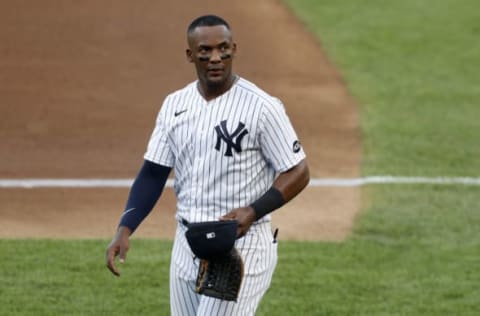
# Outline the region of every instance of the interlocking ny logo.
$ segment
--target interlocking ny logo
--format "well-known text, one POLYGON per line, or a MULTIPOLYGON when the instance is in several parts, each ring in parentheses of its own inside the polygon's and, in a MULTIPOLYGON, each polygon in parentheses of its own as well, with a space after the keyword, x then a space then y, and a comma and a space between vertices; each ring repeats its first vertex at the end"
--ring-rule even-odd
POLYGON ((240 121, 234 132, 230 134, 226 126, 227 122, 225 120, 215 127, 215 130, 217 134, 217 140, 215 148, 218 151, 220 151, 221 141, 222 140, 227 144, 227 148, 225 152, 225 156, 232 156, 232 148, 238 153, 242 151, 241 142, 244 137, 249 132, 245 128, 245 124, 240 121))

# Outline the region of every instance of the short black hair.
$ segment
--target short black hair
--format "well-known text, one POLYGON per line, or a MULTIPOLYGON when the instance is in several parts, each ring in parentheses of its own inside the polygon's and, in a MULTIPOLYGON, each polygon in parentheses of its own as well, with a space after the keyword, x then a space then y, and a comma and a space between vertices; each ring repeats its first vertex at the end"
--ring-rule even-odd
POLYGON ((205 26, 211 26, 224 25, 230 31, 230 27, 228 23, 222 18, 218 16, 214 15, 205 15, 199 17, 192 21, 187 30, 187 34, 190 34, 195 28, 205 26))

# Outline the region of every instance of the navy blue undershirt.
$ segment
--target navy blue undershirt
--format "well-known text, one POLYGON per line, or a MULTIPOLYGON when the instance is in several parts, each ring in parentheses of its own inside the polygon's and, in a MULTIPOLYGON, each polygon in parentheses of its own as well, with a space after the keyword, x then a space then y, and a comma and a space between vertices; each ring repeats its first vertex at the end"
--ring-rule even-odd
POLYGON ((127 226, 133 233, 139 225, 151 211, 161 195, 170 172, 172 168, 144 160, 144 163, 139 172, 130 190, 124 213, 120 221, 119 226, 127 226))

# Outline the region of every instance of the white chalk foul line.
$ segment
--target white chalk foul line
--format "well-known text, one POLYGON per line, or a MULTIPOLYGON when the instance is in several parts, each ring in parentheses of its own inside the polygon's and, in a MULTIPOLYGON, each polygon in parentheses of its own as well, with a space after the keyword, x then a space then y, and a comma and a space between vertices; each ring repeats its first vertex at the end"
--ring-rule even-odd
MULTIPOLYGON (((385 176, 369 176, 360 178, 315 178, 310 180, 309 187, 354 187, 372 184, 445 184, 476 185, 480 185, 480 178, 466 177, 407 177, 385 176)), ((134 179, 0 179, 0 188, 129 188, 132 184, 134 179)), ((173 180, 169 179, 166 184, 167 187, 173 187, 173 180)))
POLYGON ((447 184, 476 185, 480 185, 480 178, 464 177, 407 177, 385 176, 369 176, 361 178, 339 179, 332 178, 312 179, 309 184, 311 186, 322 186, 345 187, 349 187, 362 186, 370 184, 447 184))

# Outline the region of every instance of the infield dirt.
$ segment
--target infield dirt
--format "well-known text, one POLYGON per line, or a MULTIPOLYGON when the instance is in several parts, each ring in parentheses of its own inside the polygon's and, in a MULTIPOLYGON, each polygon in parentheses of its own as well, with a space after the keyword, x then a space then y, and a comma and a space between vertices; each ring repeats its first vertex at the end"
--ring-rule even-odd
MULTIPOLYGON (((198 15, 210 13, 221 15, 231 23, 238 48, 234 70, 282 100, 307 153, 312 177, 355 177, 359 175, 361 148, 356 105, 348 93, 340 75, 322 51, 320 44, 279 1, 270 0, 218 1, 191 1, 183 6, 177 1, 95 1, 51 0, 45 1, 4 1, 0 3, 0 138, 0 178, 134 178, 139 167, 160 105, 165 95, 195 79, 194 68, 185 59, 185 28, 198 15)), ((113 235, 128 193, 128 189, 0 189, 0 238, 109 238, 113 235)), ((280 228, 281 239, 312 240, 341 240, 349 233, 360 203, 359 188, 309 188, 290 203, 274 213, 274 226, 280 228)), ((172 189, 166 189, 155 209, 136 233, 137 237, 172 238, 174 226, 175 197, 172 189)))

